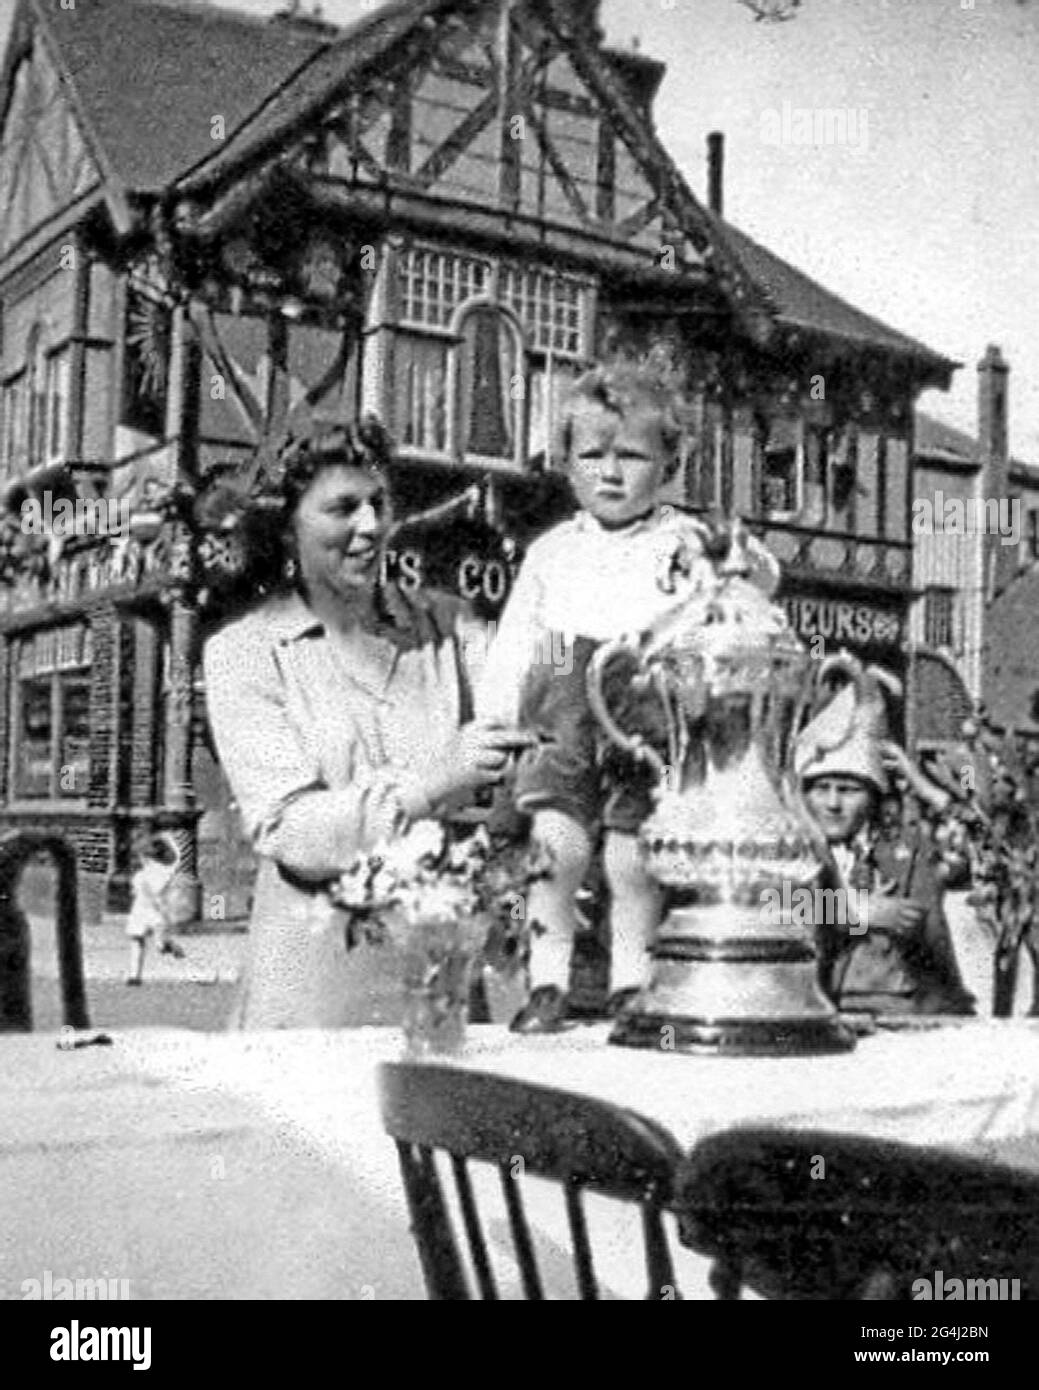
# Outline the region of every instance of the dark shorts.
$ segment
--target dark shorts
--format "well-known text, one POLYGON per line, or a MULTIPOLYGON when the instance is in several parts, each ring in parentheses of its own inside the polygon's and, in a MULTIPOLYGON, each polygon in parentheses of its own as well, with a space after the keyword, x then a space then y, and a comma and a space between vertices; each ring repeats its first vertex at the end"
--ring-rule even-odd
MULTIPOLYGON (((652 793, 657 781, 652 772, 609 742, 591 708, 587 692, 587 669, 598 644, 580 636, 572 642, 558 643, 543 653, 543 659, 529 670, 521 695, 519 724, 538 733, 546 742, 520 759, 514 791, 517 807, 527 814, 543 809, 556 809, 581 824, 593 838, 601 828, 634 834, 652 810, 652 793)), ((611 711, 619 712, 609 680, 605 692, 611 711)), ((623 728, 632 727, 623 717, 618 718, 623 728)), ((641 721, 634 727, 645 728, 641 721)))

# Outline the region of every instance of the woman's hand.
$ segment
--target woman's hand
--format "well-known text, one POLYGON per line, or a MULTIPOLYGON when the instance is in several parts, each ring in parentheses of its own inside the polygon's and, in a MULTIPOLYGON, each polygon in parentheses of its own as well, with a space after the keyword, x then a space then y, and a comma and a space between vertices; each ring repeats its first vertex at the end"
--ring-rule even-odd
POLYGON ((441 803, 466 804, 481 789, 501 783, 513 754, 536 743, 534 736, 521 733, 497 720, 474 720, 459 729, 431 765, 424 780, 423 789, 427 801, 434 806, 441 803))

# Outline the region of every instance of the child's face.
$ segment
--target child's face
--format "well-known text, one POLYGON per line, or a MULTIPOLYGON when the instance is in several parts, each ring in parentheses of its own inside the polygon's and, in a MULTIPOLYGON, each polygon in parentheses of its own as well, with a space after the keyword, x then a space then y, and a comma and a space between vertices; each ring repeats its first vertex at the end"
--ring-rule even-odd
POLYGON ((834 775, 823 775, 812 780, 805 788, 805 797, 809 810, 829 843, 843 844, 848 842, 866 822, 870 809, 872 794, 867 784, 854 777, 834 775))
POLYGON ((580 507, 589 512, 607 527, 623 525, 643 515, 651 509, 664 478, 668 461, 659 412, 648 406, 634 405, 621 414, 593 401, 579 401, 572 413, 570 476, 574 493, 580 507))

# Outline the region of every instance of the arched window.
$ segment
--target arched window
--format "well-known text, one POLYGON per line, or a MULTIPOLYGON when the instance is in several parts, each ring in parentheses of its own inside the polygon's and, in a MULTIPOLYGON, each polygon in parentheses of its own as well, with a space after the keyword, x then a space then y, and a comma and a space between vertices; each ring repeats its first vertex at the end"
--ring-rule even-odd
POLYGON ((526 369, 523 339, 517 323, 510 313, 486 301, 463 308, 456 325, 459 341, 454 353, 454 453, 459 462, 484 463, 522 467, 524 410, 526 391, 526 369))
POLYGON ((365 370, 386 382, 386 408, 402 455, 440 462, 513 469, 552 467, 553 426, 569 383, 586 358, 591 333, 594 282, 554 269, 496 261, 484 255, 413 243, 394 248, 394 271, 386 294, 387 318, 394 326, 390 342, 375 341, 365 370))

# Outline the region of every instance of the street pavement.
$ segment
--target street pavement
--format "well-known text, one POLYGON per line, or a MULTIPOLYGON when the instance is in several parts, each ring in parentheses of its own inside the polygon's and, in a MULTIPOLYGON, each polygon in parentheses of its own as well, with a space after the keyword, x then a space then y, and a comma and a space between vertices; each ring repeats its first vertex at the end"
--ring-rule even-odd
MULTIPOLYGON (((229 1016, 248 941, 247 932, 233 929, 184 934, 174 938, 185 952, 182 959, 158 954, 150 942, 146 954, 142 986, 128 986, 125 982, 129 964, 129 948, 124 916, 108 915, 98 923, 82 925, 81 932, 89 1014, 93 1028, 180 1027, 209 1031, 222 1030, 229 1016)), ((31 916, 34 1027, 39 1030, 57 1029, 63 1024, 53 919, 42 914, 31 916)))
MULTIPOLYGON (((216 1032, 225 1029, 249 940, 243 924, 228 924, 221 930, 182 934, 176 938, 185 953, 183 960, 157 954, 151 944, 146 955, 144 982, 139 988, 124 984, 130 956, 124 916, 107 915, 99 922, 81 928, 90 1022, 94 1028, 179 1027, 216 1032)), ((966 903, 966 893, 948 894, 946 904, 955 947, 967 987, 975 994, 979 1015, 991 1012, 991 940, 966 903)), ((38 1030, 57 1029, 63 1024, 52 918, 43 914, 31 915, 34 1024, 38 1030)), ((1032 972, 1030 962, 1023 960, 1017 987, 1014 1014, 1028 1013, 1032 995, 1032 972)), ((495 1020, 509 1018, 519 1004, 511 999, 491 1002, 495 1020)))

